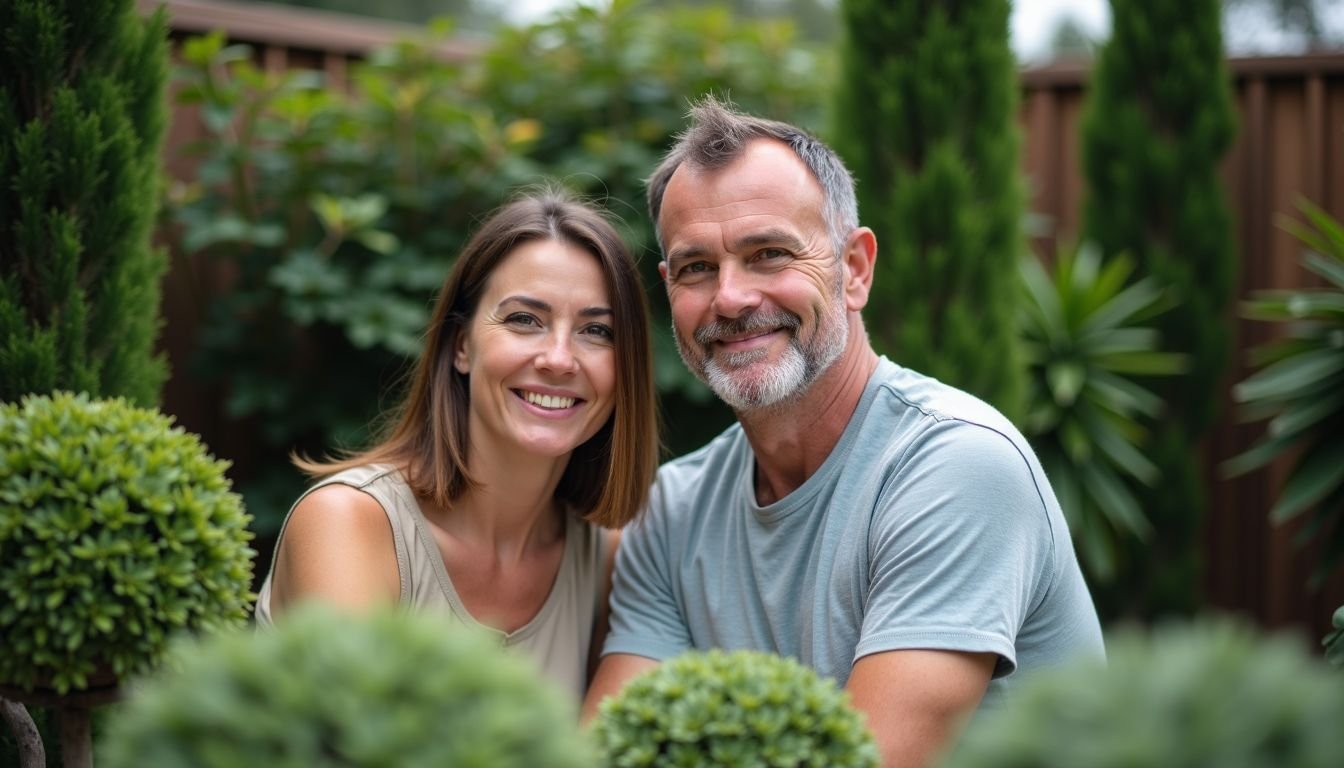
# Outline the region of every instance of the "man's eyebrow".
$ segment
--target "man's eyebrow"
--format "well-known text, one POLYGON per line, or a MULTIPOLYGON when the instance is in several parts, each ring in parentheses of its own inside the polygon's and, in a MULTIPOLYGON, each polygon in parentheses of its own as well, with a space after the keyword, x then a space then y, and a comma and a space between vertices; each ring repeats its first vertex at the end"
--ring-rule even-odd
POLYGON ((795 233, 785 229, 772 227, 768 229, 752 232, 742 236, 733 242, 734 249, 739 250, 751 247, 766 245, 779 245, 795 250, 800 250, 804 248, 804 244, 795 233))
MULTIPOLYGON (((502 307, 510 303, 517 303, 534 310, 547 313, 552 312, 553 308, 548 302, 526 295, 512 295, 506 297, 499 302, 498 306, 502 307)), ((611 308, 604 306, 593 306, 580 309, 579 315, 585 317, 614 316, 614 312, 611 308)))
POLYGON ((678 262, 691 260, 704 255, 708 251, 704 247, 696 245, 692 245, 675 249, 667 254, 666 260, 669 265, 678 262))
MULTIPOLYGON (((801 250, 806 246, 794 232, 781 228, 773 227, 749 233, 732 242, 732 247, 735 251, 765 245, 778 245, 794 250, 801 250)), ((699 245, 690 245, 670 251, 665 259, 670 266, 675 263, 700 257, 706 254, 708 249, 699 245)))

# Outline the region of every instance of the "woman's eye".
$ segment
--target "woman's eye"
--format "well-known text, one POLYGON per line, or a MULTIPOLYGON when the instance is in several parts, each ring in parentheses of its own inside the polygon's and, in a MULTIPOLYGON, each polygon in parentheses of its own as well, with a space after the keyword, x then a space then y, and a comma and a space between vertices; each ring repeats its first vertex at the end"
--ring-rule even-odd
POLYGON ((606 341, 614 341, 614 333, 612 328, 604 324, 593 324, 588 326, 584 329, 584 333, 591 335, 606 341))
POLYGON ((518 312, 510 315, 505 318, 505 322, 514 325, 529 327, 539 326, 541 322, 534 316, 527 313, 518 312))

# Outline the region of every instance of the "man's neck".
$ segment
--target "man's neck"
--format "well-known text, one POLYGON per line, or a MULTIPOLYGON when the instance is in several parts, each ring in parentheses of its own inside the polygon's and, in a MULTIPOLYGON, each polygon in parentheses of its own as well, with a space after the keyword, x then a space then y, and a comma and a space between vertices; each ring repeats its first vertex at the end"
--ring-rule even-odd
POLYGON ((820 468, 838 442, 849 422, 878 363, 878 357, 871 347, 860 323, 857 329, 851 328, 850 341, 841 357, 799 398, 771 407, 737 415, 755 457, 755 486, 757 501, 762 506, 774 503, 799 487, 820 468))

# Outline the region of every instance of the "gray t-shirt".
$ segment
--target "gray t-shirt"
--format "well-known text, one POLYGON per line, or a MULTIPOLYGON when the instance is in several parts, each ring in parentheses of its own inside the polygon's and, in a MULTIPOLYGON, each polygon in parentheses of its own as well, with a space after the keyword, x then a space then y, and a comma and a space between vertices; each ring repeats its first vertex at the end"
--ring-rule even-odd
POLYGON ((703 448, 660 468, 646 515, 625 533, 618 554, 612 601, 612 629, 603 652, 634 654, 660 660, 694 648, 757 649, 794 657, 844 686, 858 657, 901 648, 996 653, 999 657, 985 702, 1001 698, 1013 670, 1027 671, 1081 654, 1105 656, 1098 618, 1077 563, 1064 518, 1036 457, 1020 433, 992 407, 969 395, 882 358, 835 449, 815 474, 788 496, 764 508, 755 502, 753 454, 740 426, 735 424, 703 448))

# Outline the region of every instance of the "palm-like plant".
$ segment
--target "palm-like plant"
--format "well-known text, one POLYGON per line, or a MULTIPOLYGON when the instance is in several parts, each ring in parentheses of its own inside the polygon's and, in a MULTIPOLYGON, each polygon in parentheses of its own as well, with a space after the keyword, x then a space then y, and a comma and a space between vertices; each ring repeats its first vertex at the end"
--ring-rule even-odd
POLYGON ((1259 370, 1233 388, 1233 398, 1241 403, 1246 421, 1268 420, 1265 434, 1251 449, 1225 463, 1224 470, 1233 476, 1261 467, 1285 454, 1301 452, 1269 516, 1277 524, 1310 513, 1297 541, 1302 546, 1321 535, 1329 536, 1313 580, 1318 582, 1344 561, 1344 225, 1305 200, 1299 205, 1311 226, 1290 220, 1280 224, 1307 247, 1302 259, 1303 266, 1327 282, 1321 289, 1256 292, 1245 306, 1245 315, 1253 319, 1285 323, 1285 335, 1252 351, 1252 364, 1259 370))
POLYGON ((1146 433, 1140 418, 1159 415, 1164 402, 1131 377, 1174 374, 1183 370, 1184 357, 1159 350, 1158 332, 1141 324, 1170 306, 1165 290, 1149 277, 1127 285, 1135 266, 1124 254, 1103 262, 1098 249, 1086 243, 1074 250, 1062 249, 1049 273, 1034 257, 1022 261, 1024 296, 1020 317, 1025 357, 1029 370, 1028 410, 1023 429, 1032 442, 1067 517, 1084 566, 1096 580, 1110 581, 1116 573, 1118 544, 1122 536, 1146 537, 1151 527, 1132 491, 1132 482, 1154 485, 1161 471, 1143 455, 1141 446, 1146 433))

